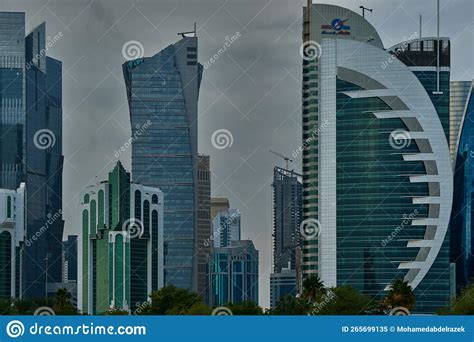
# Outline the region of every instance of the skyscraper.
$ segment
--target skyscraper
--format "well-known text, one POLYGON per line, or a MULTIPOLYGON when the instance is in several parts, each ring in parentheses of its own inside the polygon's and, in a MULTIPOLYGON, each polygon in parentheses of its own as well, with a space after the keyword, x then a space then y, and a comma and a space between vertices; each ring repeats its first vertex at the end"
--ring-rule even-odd
POLYGON ((147 300, 152 291, 156 291, 163 286, 163 193, 158 189, 130 182, 130 175, 119 162, 109 174, 108 180, 87 188, 81 196, 82 200, 81 204, 83 237, 82 256, 82 313, 99 314, 114 308, 130 311, 134 311, 147 300))
POLYGON ((304 219, 301 232, 304 236, 303 265, 305 274, 318 273, 326 286, 350 285, 375 298, 383 298, 393 280, 400 278, 408 282, 417 296, 417 312, 433 312, 449 304, 449 242, 448 227, 453 195, 452 170, 449 149, 449 40, 445 38, 413 38, 388 50, 384 49, 380 36, 369 22, 353 11, 333 5, 309 5, 305 10, 302 53, 303 59, 303 202, 304 219))
MULTIPOLYGON (((62 167, 63 163, 62 148, 62 63, 46 55, 46 27, 44 23, 38 26, 25 38, 25 13, 0 12, 0 22, 1 128, 2 132, 0 161, 1 165, 0 187, 13 190, 17 188, 21 182, 25 182, 28 190, 26 202, 27 214, 26 241, 35 241, 23 248, 22 263, 22 296, 30 297, 47 295, 48 291, 48 284, 61 282, 61 245, 64 222, 62 218, 62 167)), ((53 38, 54 42, 61 38, 62 32, 53 38)))
POLYGON ((454 161, 456 158, 457 151, 460 131, 462 127, 463 122, 467 104, 471 93, 472 83, 471 81, 452 81, 450 84, 450 146, 451 156, 453 160, 453 168, 454 166, 454 161))
POLYGON ((197 162, 198 158, 197 135, 197 106, 203 67, 197 62, 198 40, 196 36, 184 38, 151 57, 143 58, 127 62, 123 65, 123 69, 129 105, 132 133, 136 138, 132 146, 132 176, 134 181, 149 186, 161 188, 165 197, 164 230, 164 276, 165 284, 195 290, 197 289, 197 268, 196 245, 197 223, 197 162), (134 134, 147 122, 152 124, 139 135, 134 134))
POLYGON ((474 181, 474 82, 468 81, 451 83, 451 121, 458 127, 456 140, 453 137, 454 145, 454 163, 455 167, 454 182, 455 193, 451 221, 451 239, 450 244, 451 260, 456 266, 456 287, 458 292, 470 282, 474 276, 474 261, 473 257, 474 253, 474 216, 473 218, 474 181))
POLYGON ((210 244, 205 242, 210 239, 212 233, 211 214, 211 187, 210 156, 198 155, 198 191, 197 246, 198 274, 197 292, 203 297, 204 301, 207 301, 208 287, 208 275, 207 271, 208 267, 208 260, 210 253, 210 244))
POLYGON ((230 246, 232 241, 236 241, 241 239, 241 214, 239 210, 235 209, 227 209, 229 210, 218 212, 213 220, 212 226, 213 234, 212 232, 213 247, 217 248, 226 247, 230 246))
POLYGON ((211 220, 213 220, 217 214, 217 213, 222 211, 226 211, 230 208, 230 204, 228 199, 226 198, 211 198, 211 220))
POLYGON ((273 181, 272 185, 273 191, 273 272, 278 273, 290 263, 290 267, 294 270, 296 266, 296 249, 300 244, 300 226, 302 219, 302 189, 301 176, 293 171, 275 167, 273 171, 273 181))
POLYGON ((218 248, 213 248, 211 255, 209 267, 210 287, 209 306, 216 307, 224 305, 228 303, 237 303, 249 300, 258 304, 259 254, 255 248, 253 242, 249 240, 241 240, 237 241, 232 241, 228 247, 218 248))

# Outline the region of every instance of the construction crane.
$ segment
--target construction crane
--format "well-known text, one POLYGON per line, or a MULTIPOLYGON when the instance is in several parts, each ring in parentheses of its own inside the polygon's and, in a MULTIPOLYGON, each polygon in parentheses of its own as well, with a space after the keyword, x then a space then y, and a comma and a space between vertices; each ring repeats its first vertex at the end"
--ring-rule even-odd
POLYGON ((293 162, 293 160, 288 157, 285 156, 280 153, 276 152, 277 151, 270 150, 269 152, 274 154, 285 160, 286 164, 286 168, 288 171, 289 163, 289 162, 293 162))

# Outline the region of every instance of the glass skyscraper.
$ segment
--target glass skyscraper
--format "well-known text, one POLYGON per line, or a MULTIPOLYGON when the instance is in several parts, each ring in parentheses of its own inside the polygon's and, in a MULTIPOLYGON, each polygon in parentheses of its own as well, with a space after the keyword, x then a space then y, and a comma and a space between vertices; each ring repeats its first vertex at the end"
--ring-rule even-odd
POLYGON ((317 273, 327 287, 349 285, 377 299, 384 297, 394 279, 404 279, 415 291, 417 298, 416 311, 433 313, 439 308, 449 306, 450 292, 449 241, 448 227, 453 195, 452 172, 449 145, 449 40, 432 38, 411 39, 386 51, 376 30, 363 17, 348 9, 331 5, 309 5, 305 10, 303 57, 303 157, 303 223, 317 220, 320 227, 319 233, 306 239, 303 245, 303 271, 305 275, 317 273), (437 48, 441 54, 437 65, 437 48))
POLYGON ((456 120, 459 128, 454 148, 455 153, 454 158, 455 171, 454 180, 455 194, 451 222, 451 262, 455 263, 456 267, 456 286, 458 292, 470 282, 474 276, 474 216, 474 204, 473 206, 474 197, 474 82, 468 81, 451 83, 451 97, 453 106, 451 114, 454 116, 452 120, 456 120), (459 109, 461 109, 461 115, 457 114, 459 109))
POLYGON ((61 62, 46 56, 46 27, 44 23, 38 26, 25 38, 25 13, 0 12, 0 66, 1 128, 2 134, 0 160, 0 188, 16 189, 21 182, 26 182, 27 192, 27 223, 25 241, 35 243, 25 243, 22 256, 21 295, 26 297, 43 296, 48 292, 47 283, 61 283, 61 254, 64 223, 62 219, 62 169, 63 165, 62 146, 62 69, 61 62))
POLYGON ((148 186, 159 187, 165 195, 164 231, 165 246, 164 251, 164 279, 166 285, 174 285, 178 287, 196 290, 197 282, 196 236, 197 232, 197 153, 197 106, 203 67, 197 62, 198 44, 198 37, 183 37, 180 41, 166 48, 152 57, 137 59, 123 64, 123 69, 129 105, 132 133, 136 138, 132 146, 132 180, 148 186), (149 120, 151 125, 139 135, 134 134, 149 120))

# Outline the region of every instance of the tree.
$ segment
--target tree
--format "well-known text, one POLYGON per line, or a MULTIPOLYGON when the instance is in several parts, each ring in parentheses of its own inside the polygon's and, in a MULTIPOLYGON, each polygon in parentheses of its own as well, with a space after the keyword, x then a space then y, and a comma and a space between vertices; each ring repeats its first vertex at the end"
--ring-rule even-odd
POLYGON ((311 306, 308 302, 300 298, 296 298, 291 295, 286 295, 278 301, 277 306, 269 311, 270 315, 305 315, 308 311, 311 306))
POLYGON ((115 308, 110 308, 104 315, 111 316, 129 315, 129 312, 120 308, 119 308, 113 307, 115 308))
POLYGON ((187 314, 190 315, 198 316, 205 315, 211 315, 212 311, 206 304, 202 303, 196 303, 188 310, 187 314))
POLYGON ((326 290, 323 283, 320 279, 318 275, 310 274, 303 282, 303 287, 302 298, 311 303, 318 301, 323 297, 326 292, 326 290))
POLYGON ((52 309, 54 310, 55 314, 60 315, 77 315, 78 311, 72 302, 72 296, 66 288, 60 288, 56 291, 53 302, 54 304, 52 309))
POLYGON ((358 290, 350 286, 342 286, 335 288, 333 288, 327 291, 328 295, 324 296, 322 300, 314 305, 312 310, 309 311, 309 314, 316 315, 363 315, 375 309, 378 305, 369 296, 361 294, 358 290))
POLYGON ((261 307, 258 306, 255 302, 248 300, 236 303, 229 303, 224 306, 228 308, 232 311, 233 316, 234 315, 263 315, 263 311, 261 307))
POLYGON ((438 311, 438 314, 445 315, 474 315, 474 284, 471 284, 462 290, 459 296, 457 296, 452 305, 451 308, 442 309, 438 311))
POLYGON ((397 307, 403 307, 409 310, 413 310, 416 305, 416 298, 412 289, 410 285, 406 282, 401 279, 395 279, 391 284, 390 289, 382 304, 385 308, 390 309, 397 307))
POLYGON ((150 296, 151 300, 151 305, 147 306, 140 314, 149 315, 184 315, 189 314, 191 308, 197 309, 197 305, 203 305, 202 298, 199 294, 191 292, 185 289, 181 289, 171 285, 170 286, 166 286, 157 291, 153 292, 150 296))

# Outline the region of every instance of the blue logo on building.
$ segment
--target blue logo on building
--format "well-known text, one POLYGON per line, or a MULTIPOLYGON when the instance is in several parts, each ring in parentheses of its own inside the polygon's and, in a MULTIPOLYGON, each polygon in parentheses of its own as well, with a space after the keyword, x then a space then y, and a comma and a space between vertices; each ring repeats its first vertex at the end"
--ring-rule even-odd
POLYGON ((334 18, 329 26, 328 24, 325 25, 321 25, 321 29, 323 29, 322 34, 329 34, 346 35, 350 35, 350 26, 346 25, 346 24, 349 19, 342 20, 338 18, 334 18))

